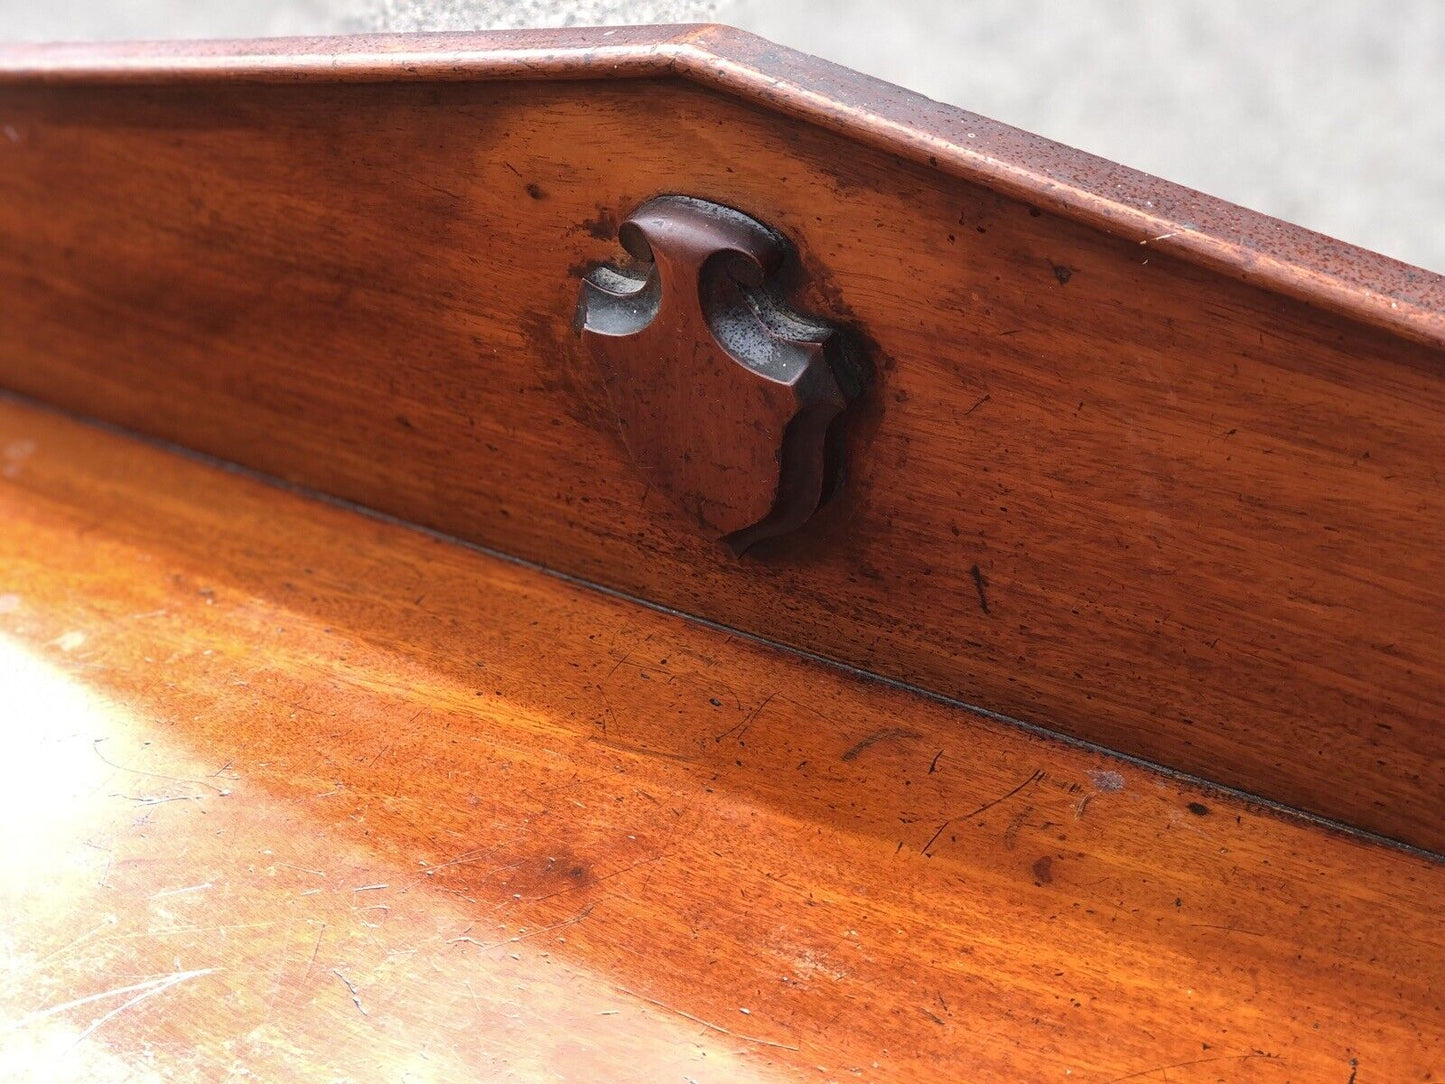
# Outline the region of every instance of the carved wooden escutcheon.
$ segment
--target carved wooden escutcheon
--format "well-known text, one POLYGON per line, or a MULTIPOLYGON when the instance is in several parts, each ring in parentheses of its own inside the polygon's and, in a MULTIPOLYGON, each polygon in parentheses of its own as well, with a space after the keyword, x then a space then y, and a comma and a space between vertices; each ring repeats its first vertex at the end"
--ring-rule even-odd
POLYGON ((790 248, 780 234, 732 208, 684 196, 663 196, 644 203, 621 225, 618 239, 639 264, 635 270, 601 265, 583 277, 578 317, 581 336, 603 375, 609 398, 630 454, 653 485, 668 492, 707 537, 723 540, 738 555, 758 540, 796 529, 829 497, 841 467, 842 442, 833 423, 864 384, 862 362, 841 330, 788 310, 774 284, 790 248))

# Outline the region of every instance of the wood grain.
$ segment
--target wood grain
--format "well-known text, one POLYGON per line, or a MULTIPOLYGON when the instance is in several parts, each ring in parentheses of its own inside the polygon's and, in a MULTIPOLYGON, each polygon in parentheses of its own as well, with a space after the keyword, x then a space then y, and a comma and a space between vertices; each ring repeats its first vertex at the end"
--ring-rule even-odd
POLYGON ((0 983, 0 1074, 49 1080, 218 1079, 745 1081, 1169 1081, 1173 1084, 1436 1081, 1445 1067, 1443 865, 1297 821, 413 532, 330 507, 35 410, 0 401, 0 668, 4 674, 0 900, 8 965, 0 983))
POLYGON ((1129 237, 1206 268, 1438 347, 1445 346, 1445 277, 1097 157, 723 25, 679 25, 452 33, 359 35, 241 40, 0 44, 0 82, 36 85, 154 85, 594 79, 680 77, 871 146, 1119 236, 1129 237))
POLYGON ((1439 352, 1251 287, 961 181, 679 81, 131 86, 17 84, 0 89, 8 139, 0 179, 0 384, 277 474, 667 604, 1428 848, 1445 848, 1445 387, 1439 352), (703 541, 630 464, 595 371, 570 328, 580 269, 614 257, 617 217, 655 193, 681 190, 756 214, 799 243, 807 279, 796 303, 805 311, 843 313, 873 343, 878 383, 853 433, 843 497, 792 540, 738 562, 703 541))

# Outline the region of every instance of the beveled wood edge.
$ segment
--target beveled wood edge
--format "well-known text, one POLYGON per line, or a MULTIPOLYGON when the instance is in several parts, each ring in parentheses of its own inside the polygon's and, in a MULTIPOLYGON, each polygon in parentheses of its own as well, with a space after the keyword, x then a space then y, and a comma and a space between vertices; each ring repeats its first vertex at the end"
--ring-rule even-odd
POLYGON ((678 25, 457 33, 395 34, 250 40, 0 45, 0 85, 452 81, 682 77, 820 127, 1150 248, 1439 349, 1445 349, 1445 277, 1168 182, 726 26, 678 25))

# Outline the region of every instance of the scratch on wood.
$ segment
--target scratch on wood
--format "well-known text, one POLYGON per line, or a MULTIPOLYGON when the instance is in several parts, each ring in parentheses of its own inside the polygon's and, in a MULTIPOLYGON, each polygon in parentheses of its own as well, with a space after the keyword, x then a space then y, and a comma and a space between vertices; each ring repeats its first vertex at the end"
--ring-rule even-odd
POLYGON ((314 967, 324 935, 328 924, 323 921, 306 971, 302 980, 302 985, 306 982, 314 967))
POLYGON ((799 1051, 799 1046, 742 1034, 696 1016, 656 999, 619 985, 615 988, 623 993, 634 997, 724 1035, 747 1042, 790 1051, 799 1051))
POLYGON ((361 1002, 356 986, 337 969, 333 967, 332 973, 338 977, 346 986, 350 994, 352 1001, 363 1016, 369 1015, 361 1002))
POLYGON ((1014 817, 1004 834, 1004 843, 1007 850, 1014 850, 1018 833, 1033 810, 1033 805, 1028 805, 1014 817))
POLYGON ((980 806, 976 809, 959 818, 950 818, 942 824, 922 849, 921 853, 931 858, 930 849, 948 827, 956 820, 968 820, 986 811, 1016 795, 1030 785, 1042 780, 1046 773, 1040 768, 1009 792, 980 806))
POLYGON ((161 891, 153 894, 149 899, 155 899, 210 889, 213 886, 211 882, 207 882, 200 884, 161 891))
MULTIPOLYGON (((614 729, 618 725, 615 713, 611 705, 604 686, 600 683, 597 688, 602 700, 606 712, 606 716, 611 718, 614 729)), ((604 735, 608 734, 607 718, 601 719, 601 728, 604 735)))
POLYGON ((901 728, 885 728, 866 737, 858 742, 841 756, 841 760, 847 762, 853 761, 866 749, 882 741, 897 739, 901 740, 914 739, 921 737, 919 733, 901 728))
POLYGON ((70 942, 54 950, 35 962, 34 967, 37 969, 57 956, 72 950, 97 933, 117 923, 117 918, 113 915, 107 915, 98 925, 80 935, 70 942))
POLYGON ((1279 1060, 1277 1055, 1261 1051, 1254 1051, 1249 1053, 1236 1055, 1223 1055, 1186 1061, 1154 1067, 1111 1079, 1105 1084, 1115 1084, 1156 1073, 1163 1073, 1169 1070, 1228 1060, 1246 1060, 1257 1058, 1279 1060))
POLYGON ((208 968, 164 975, 135 984, 87 996, 31 1013, 15 1024, 16 1028, 24 1027, 45 1018, 97 1001, 129 993, 137 994, 96 1020, 80 1034, 72 1045, 77 1045, 106 1022, 127 1009, 147 998, 188 980, 213 973, 216 968, 208 968))
POLYGON ((488 949, 520 942, 545 933, 576 924, 587 918, 597 905, 593 903, 587 905, 575 915, 567 919, 495 942, 486 942, 464 935, 448 939, 446 944, 465 943, 472 944, 483 949, 488 949))
POLYGON ((100 752, 99 744, 107 739, 103 737, 94 739, 92 743, 93 750, 99 759, 115 769, 137 775, 166 780, 173 782, 193 784, 205 787, 215 791, 222 796, 230 795, 230 790, 219 787, 207 781, 173 776, 131 768, 112 761, 100 752))
POLYGON ((739 741, 744 737, 751 725, 761 714, 778 693, 773 691, 739 723, 714 737, 714 742, 719 743, 725 738, 735 735, 739 741))
POLYGON ((1260 932, 1224 924, 1198 923, 1189 923, 1189 927, 1198 928, 1218 929, 1225 932, 1236 933, 1252 936, 1265 936, 1260 932))
POLYGON ((109 797, 117 797, 136 802, 142 805, 157 805, 175 801, 194 800, 200 800, 205 796, 199 795, 155 796, 134 796, 117 793, 112 793, 109 797))
POLYGON ((437 871, 453 866, 476 863, 491 857, 499 848, 500 844, 486 848, 476 848, 465 852, 455 857, 434 865, 423 865, 420 876, 433 877, 437 871))

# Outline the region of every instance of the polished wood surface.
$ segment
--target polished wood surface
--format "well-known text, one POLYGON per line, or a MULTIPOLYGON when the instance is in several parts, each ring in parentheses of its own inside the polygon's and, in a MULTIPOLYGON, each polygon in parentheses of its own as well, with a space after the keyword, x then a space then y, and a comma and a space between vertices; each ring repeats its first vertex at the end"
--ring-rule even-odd
POLYGON ((0 82, 31 85, 400 82, 567 79, 685 78, 870 146, 1125 238, 1133 238, 1193 263, 1430 344, 1445 345, 1445 278, 1081 151, 726 26, 680 25, 240 40, 0 44, 0 82))
POLYGON ((1336 833, 418 533, 317 502, 35 409, 0 400, 0 668, 4 685, 0 910, 6 966, 0 985, 0 1077, 54 1081, 231 1079, 709 1081, 1385 1082, 1438 1080, 1444 1071, 1445 865, 1336 833))
MULTIPOLYGON (((1170 236, 1107 236, 1086 213, 1055 214, 1062 189, 1027 203, 949 174, 964 157, 922 166, 826 130, 681 80, 329 83, 301 56, 302 86, 208 84, 111 86, 42 64, 27 76, 14 56, 0 98, 9 131, 0 178, 0 385, 183 443, 647 598, 1422 846, 1445 848, 1445 386, 1439 350, 1237 281, 1276 259, 1246 246, 1231 278, 1170 236), (617 257, 616 223, 645 198, 673 190, 718 200, 783 230, 802 250, 801 310, 844 315, 871 343, 878 381, 852 434, 843 495, 796 535, 758 546, 741 563, 705 539, 631 464, 596 371, 571 326, 581 271, 617 257)), ((1437 278, 1410 271, 1419 313, 1437 278)))

